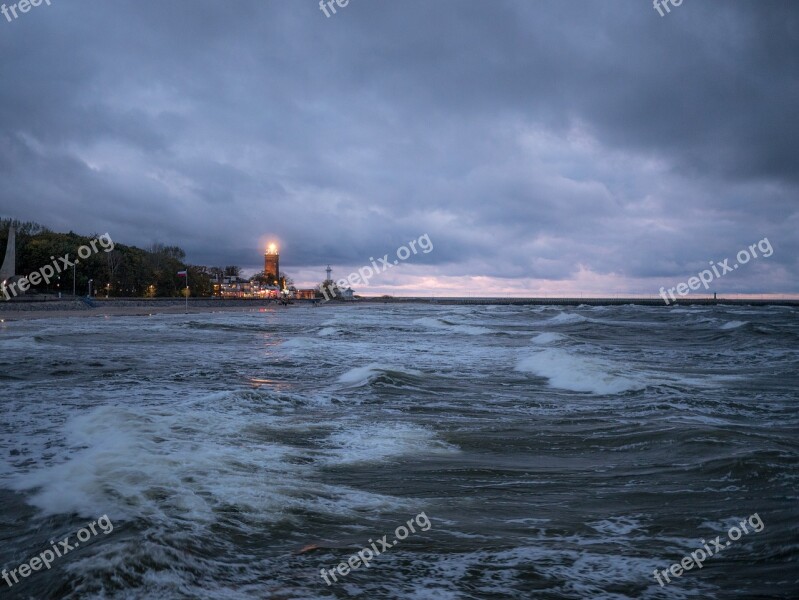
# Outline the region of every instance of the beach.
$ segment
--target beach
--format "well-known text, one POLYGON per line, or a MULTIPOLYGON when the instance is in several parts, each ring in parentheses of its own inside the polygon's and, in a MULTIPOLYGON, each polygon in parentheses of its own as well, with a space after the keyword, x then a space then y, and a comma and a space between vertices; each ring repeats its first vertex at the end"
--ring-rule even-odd
POLYGON ((187 305, 183 299, 159 299, 153 300, 135 299, 113 300, 94 300, 95 307, 90 306, 79 300, 54 300, 43 302, 24 302, 0 303, 0 321, 8 321, 67 318, 81 318, 123 316, 149 316, 161 314, 196 314, 228 312, 256 312, 271 308, 285 309, 299 306, 310 307, 310 303, 283 305, 268 301, 254 300, 191 299, 187 305))

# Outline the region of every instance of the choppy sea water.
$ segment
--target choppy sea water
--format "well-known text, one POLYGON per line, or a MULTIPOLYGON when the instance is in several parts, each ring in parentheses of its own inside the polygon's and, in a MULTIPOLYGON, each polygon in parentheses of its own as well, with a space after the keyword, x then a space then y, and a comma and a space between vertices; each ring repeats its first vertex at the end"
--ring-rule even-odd
POLYGON ((462 598, 799 598, 799 310, 774 307, 507 307, 362 305, 197 315, 47 320, 0 324, 0 372, 3 418, 0 428, 0 565, 9 571, 104 514, 115 527, 10 587, 0 579, 0 598, 308 599, 313 598, 457 599, 462 598), (423 511, 432 524, 329 587, 320 575, 362 548, 423 511), (663 570, 755 512, 765 524, 662 588, 652 570, 663 570))

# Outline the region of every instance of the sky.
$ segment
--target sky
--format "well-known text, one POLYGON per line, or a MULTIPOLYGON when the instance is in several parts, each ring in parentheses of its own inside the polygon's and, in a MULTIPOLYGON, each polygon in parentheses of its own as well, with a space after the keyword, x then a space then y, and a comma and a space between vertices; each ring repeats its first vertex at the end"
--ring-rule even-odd
POLYGON ((279 243, 282 268, 300 288, 319 284, 329 263, 338 279, 389 254, 391 267, 355 289, 356 293, 432 296, 649 295, 678 284, 765 239, 774 250, 716 278, 707 292, 799 295, 799 4, 794 0, 688 0, 661 16, 650 2, 638 0, 353 0, 326 16, 317 0, 53 0, 0 22, 0 216, 36 221, 57 231, 108 233, 116 242, 145 247, 157 242, 183 247, 191 264, 242 266, 248 274, 262 269, 266 243, 279 243), (399 248, 426 235, 433 247, 392 265, 399 248))

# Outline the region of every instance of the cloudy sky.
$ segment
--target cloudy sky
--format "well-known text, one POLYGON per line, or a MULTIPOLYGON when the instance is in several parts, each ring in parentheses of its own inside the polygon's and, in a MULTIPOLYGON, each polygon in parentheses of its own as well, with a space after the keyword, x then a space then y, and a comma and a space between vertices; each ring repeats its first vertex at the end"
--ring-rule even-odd
POLYGON ((646 0, 354 0, 327 18, 316 0, 51 0, 10 21, 0 15, 0 216, 37 221, 56 230, 109 234, 118 242, 146 247, 156 241, 184 247, 191 263, 261 269, 265 243, 279 241, 282 267, 300 286, 319 283, 329 262, 339 277, 427 233, 435 247, 376 277, 364 293, 509 295, 658 293, 660 286, 669 287, 767 237, 774 251, 717 280, 718 292, 799 294, 799 122, 799 4, 794 0, 686 0, 663 17, 646 0))

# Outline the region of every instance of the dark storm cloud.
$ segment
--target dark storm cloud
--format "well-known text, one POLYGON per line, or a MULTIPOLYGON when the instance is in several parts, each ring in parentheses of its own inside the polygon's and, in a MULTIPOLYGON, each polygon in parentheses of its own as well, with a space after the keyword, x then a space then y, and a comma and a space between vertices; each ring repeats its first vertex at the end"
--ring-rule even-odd
POLYGON ((651 291, 649 281, 671 282, 768 235, 775 247, 774 257, 728 279, 729 289, 796 292, 798 126, 793 118, 799 97, 799 10, 793 2, 685 2, 663 18, 647 2, 352 1, 327 19, 314 1, 228 3, 184 0, 117 2, 52 1, 9 23, 0 19, 0 213, 67 229, 111 232, 117 241, 145 246, 158 240, 183 246, 194 263, 257 265, 266 238, 279 238, 286 268, 306 271, 330 262, 348 270, 428 232, 436 251, 413 259, 417 274, 553 280, 574 286, 586 273, 627 281, 630 291, 651 291))

